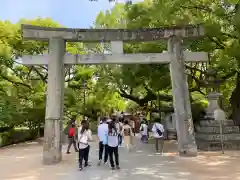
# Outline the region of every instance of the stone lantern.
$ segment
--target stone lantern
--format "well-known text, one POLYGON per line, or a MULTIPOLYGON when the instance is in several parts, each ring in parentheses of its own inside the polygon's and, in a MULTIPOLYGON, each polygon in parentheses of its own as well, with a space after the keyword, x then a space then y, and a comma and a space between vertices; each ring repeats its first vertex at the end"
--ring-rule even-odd
POLYGON ((220 108, 219 104, 220 96, 221 98, 222 94, 216 91, 219 89, 219 88, 221 84, 221 80, 218 80, 217 77, 217 73, 215 69, 211 68, 210 67, 207 71, 206 69, 206 75, 205 84, 207 88, 209 88, 210 91, 207 96, 208 103, 208 107, 206 109, 206 119, 212 120, 215 119, 216 113, 220 112, 221 114, 226 113, 220 108), (214 113, 215 111, 215 115, 214 117, 214 113))
POLYGON ((206 78, 203 83, 209 91, 207 98, 208 100, 208 106, 206 109, 206 116, 204 120, 201 120, 196 128, 196 136, 195 136, 198 148, 202 150, 212 151, 213 150, 221 150, 224 154, 224 150, 240 150, 240 139, 239 126, 234 125, 234 121, 226 119, 226 114, 219 105, 219 100, 222 94, 218 92, 220 86, 225 80, 217 78, 217 74, 214 69, 210 69, 206 71, 206 78))
POLYGON ((219 106, 219 100, 222 95, 221 93, 215 92, 211 92, 207 95, 208 105, 208 106, 206 110, 206 118, 209 119, 214 119, 214 111, 217 110, 222 109, 219 106))

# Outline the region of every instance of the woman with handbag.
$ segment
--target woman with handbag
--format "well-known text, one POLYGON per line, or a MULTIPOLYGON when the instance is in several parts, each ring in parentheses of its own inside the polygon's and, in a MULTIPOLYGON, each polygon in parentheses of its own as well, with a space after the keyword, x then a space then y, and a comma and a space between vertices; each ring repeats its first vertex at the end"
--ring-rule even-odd
POLYGON ((84 167, 85 167, 89 166, 88 161, 90 148, 89 141, 93 140, 92 139, 92 133, 90 129, 89 128, 89 124, 86 120, 82 120, 81 125, 78 129, 78 138, 79 156, 79 169, 80 171, 83 170, 83 159, 85 162, 84 167))

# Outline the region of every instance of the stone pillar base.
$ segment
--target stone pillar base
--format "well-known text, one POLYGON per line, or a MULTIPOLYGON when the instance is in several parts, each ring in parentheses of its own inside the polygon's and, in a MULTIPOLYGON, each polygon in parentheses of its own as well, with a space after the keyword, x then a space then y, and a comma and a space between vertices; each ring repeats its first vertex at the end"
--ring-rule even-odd
POLYGON ((46 119, 45 122, 44 140, 43 147, 43 164, 46 165, 50 165, 58 163, 62 160, 62 152, 61 133, 61 121, 58 119, 46 119))
POLYGON ((198 154, 197 146, 195 145, 187 145, 187 146, 180 150, 179 151, 179 156, 182 157, 196 157, 198 154))
POLYGON ((50 153, 46 154, 48 153, 44 153, 45 155, 43 157, 43 161, 42 159, 43 165, 53 165, 57 164, 61 162, 62 158, 53 157, 50 153))

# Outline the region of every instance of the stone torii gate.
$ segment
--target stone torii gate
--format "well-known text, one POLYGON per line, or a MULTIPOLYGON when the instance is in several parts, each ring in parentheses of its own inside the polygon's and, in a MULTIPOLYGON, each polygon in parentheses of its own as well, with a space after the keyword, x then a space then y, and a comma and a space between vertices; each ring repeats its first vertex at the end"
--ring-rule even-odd
POLYGON ((194 39, 204 36, 204 30, 201 25, 180 27, 161 28, 133 30, 123 29, 80 29, 58 28, 41 27, 29 25, 22 25, 22 35, 25 40, 34 40, 49 41, 49 54, 36 56, 23 56, 23 64, 28 65, 48 65, 48 79, 47 94, 43 154, 43 164, 53 164, 61 161, 62 157, 61 134, 62 130, 63 108, 64 84, 64 64, 143 64, 166 63, 170 63, 170 70, 172 86, 174 110, 176 115, 177 122, 178 148, 180 155, 197 156, 197 150, 194 133, 188 86, 186 76, 184 73, 185 62, 201 62, 208 61, 208 54, 204 52, 192 52, 182 51, 182 40, 191 38, 194 39), (112 54, 99 54, 73 55, 65 53, 65 45, 66 41, 71 42, 110 42, 112 54), (129 54, 124 54, 123 49, 123 42, 138 41, 154 41, 156 40, 168 40, 168 52, 163 53, 129 54))

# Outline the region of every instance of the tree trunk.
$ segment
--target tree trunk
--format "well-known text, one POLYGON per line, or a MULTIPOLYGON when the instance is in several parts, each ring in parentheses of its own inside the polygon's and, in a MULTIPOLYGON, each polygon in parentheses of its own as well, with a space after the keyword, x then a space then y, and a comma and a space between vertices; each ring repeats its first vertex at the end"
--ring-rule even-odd
MULTIPOLYGON (((232 110, 232 118, 235 124, 239 126, 240 126, 240 72, 237 72, 236 85, 236 86, 232 93, 230 101, 231 102, 232 110)), ((235 19, 235 29, 239 37, 240 37, 240 17, 239 19, 240 11, 240 4, 237 3, 235 6, 235 12, 236 10, 235 19)), ((236 58, 238 62, 238 66, 240 62, 240 58, 238 55, 236 58)), ((240 44, 240 39, 239 42, 240 44)))
POLYGON ((232 118, 234 122, 236 125, 240 125, 240 74, 238 71, 236 81, 236 86, 232 93, 230 100, 232 108, 232 118))

